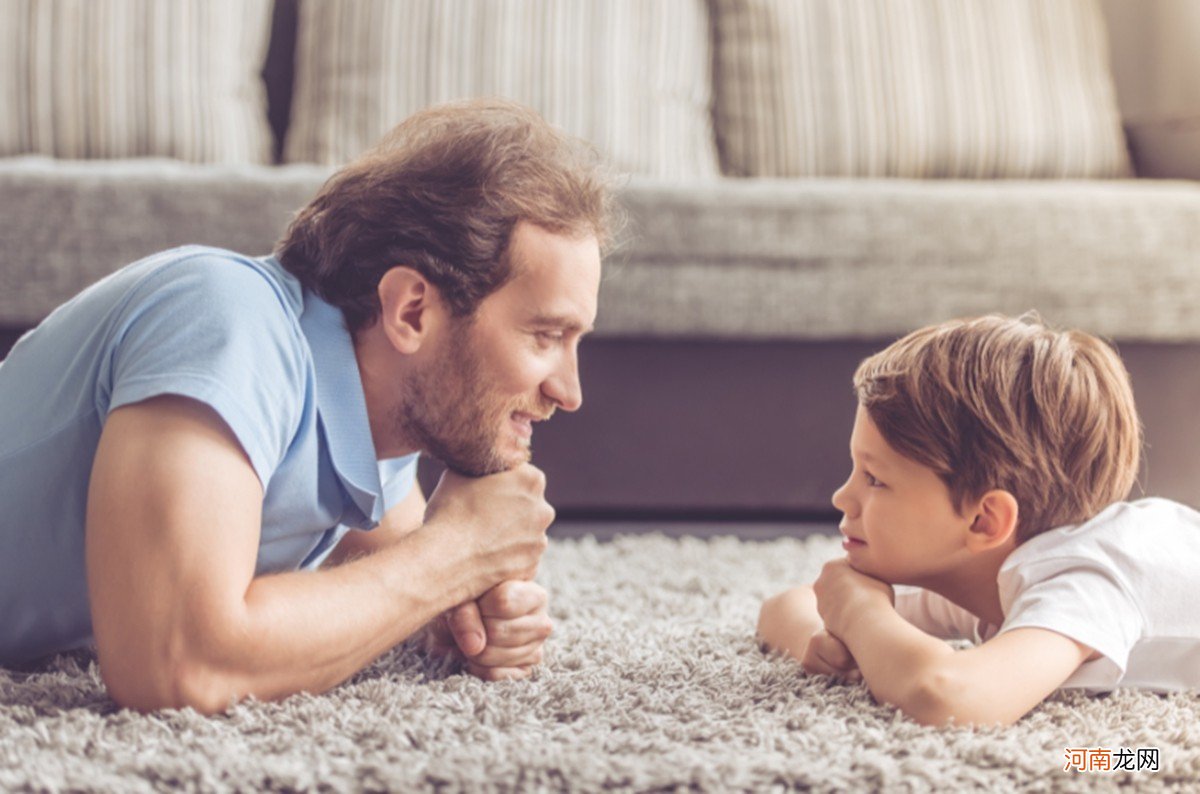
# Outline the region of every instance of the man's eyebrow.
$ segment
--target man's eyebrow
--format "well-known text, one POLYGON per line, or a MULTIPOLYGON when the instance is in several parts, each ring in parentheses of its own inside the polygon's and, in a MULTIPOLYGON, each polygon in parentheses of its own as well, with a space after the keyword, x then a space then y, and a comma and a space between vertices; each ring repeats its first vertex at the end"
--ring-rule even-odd
POLYGON ((576 320, 568 316, 563 315, 539 314, 532 319, 531 324, 540 327, 552 327, 572 332, 580 332, 584 334, 590 333, 594 330, 594 326, 583 326, 576 320))

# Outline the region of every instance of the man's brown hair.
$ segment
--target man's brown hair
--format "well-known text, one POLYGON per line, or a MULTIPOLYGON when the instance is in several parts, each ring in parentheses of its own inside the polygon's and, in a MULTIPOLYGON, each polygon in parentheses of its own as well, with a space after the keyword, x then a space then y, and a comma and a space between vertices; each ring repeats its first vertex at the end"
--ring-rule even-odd
POLYGON ((470 317, 483 299, 505 284, 513 274, 507 251, 516 223, 527 221, 552 232, 576 237, 593 234, 603 247, 610 238, 615 210, 610 180, 593 147, 552 127, 530 108, 502 100, 470 100, 436 106, 411 115, 372 149, 334 174, 310 203, 298 213, 274 252, 283 266, 323 299, 340 308, 352 333, 373 324, 380 310, 376 288, 384 272, 397 265, 411 266, 435 285, 455 317, 470 317))
POLYGON ((947 485, 957 510, 992 489, 1005 489, 1016 498, 1019 508, 1017 538, 1022 542, 1045 530, 1087 520, 1107 505, 1126 498, 1137 477, 1142 437, 1128 374, 1117 353, 1108 344, 1085 332, 1053 330, 1032 315, 1015 318, 994 315, 953 321, 915 331, 862 362, 853 378, 856 396, 887 442, 899 453, 935 471, 947 485))

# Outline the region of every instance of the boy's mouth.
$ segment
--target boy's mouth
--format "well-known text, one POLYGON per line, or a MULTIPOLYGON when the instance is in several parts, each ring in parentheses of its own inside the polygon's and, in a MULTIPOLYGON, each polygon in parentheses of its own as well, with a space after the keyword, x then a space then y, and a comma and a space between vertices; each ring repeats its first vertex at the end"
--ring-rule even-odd
POLYGON ((864 547, 867 545, 865 541, 851 535, 839 527, 840 530, 844 537, 842 545, 843 549, 847 551, 864 547))

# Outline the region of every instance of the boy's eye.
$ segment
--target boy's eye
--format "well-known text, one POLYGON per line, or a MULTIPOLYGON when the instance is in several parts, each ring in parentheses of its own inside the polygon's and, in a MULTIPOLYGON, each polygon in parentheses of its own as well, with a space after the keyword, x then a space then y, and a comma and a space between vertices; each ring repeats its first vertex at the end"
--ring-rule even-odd
POLYGON ((869 487, 882 487, 884 484, 868 472, 864 472, 865 478, 869 487))

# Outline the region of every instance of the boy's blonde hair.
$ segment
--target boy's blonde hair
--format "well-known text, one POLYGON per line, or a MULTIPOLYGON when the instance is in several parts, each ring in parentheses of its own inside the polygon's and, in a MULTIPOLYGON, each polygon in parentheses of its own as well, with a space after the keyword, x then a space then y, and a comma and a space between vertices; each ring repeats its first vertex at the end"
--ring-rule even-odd
POLYGON ((1142 437, 1128 374, 1115 350, 1087 332, 1051 330, 1035 314, 1016 318, 991 315, 979 318, 953 321, 915 331, 862 362, 853 379, 857 398, 888 443, 899 453, 935 471, 948 486, 956 509, 992 489, 1005 489, 1015 497, 1019 506, 1017 533, 1019 543, 1053 527, 1085 521, 1110 503, 1126 498, 1137 477, 1142 437))

